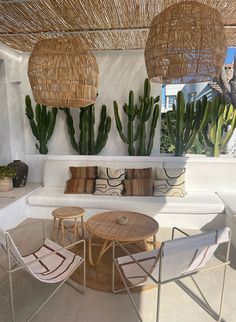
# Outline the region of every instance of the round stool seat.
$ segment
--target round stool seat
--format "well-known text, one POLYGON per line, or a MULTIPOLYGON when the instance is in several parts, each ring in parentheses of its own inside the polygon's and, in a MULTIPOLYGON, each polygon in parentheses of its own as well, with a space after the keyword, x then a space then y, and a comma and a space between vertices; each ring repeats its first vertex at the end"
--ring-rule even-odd
POLYGON ((52 232, 52 239, 55 240, 56 221, 59 220, 59 222, 57 232, 57 237, 58 239, 60 232, 61 234, 62 243, 64 246, 65 235, 65 231, 68 230, 68 231, 73 233, 75 242, 77 240, 78 226, 78 224, 77 219, 80 218, 80 225, 82 232, 81 237, 85 236, 84 235, 83 214, 84 216, 85 211, 83 208, 77 207, 61 207, 56 209, 52 212, 52 216, 54 217, 54 220, 52 232), (72 218, 74 222, 73 225, 66 227, 64 224, 64 220, 72 220, 72 218))
POLYGON ((57 218, 68 219, 73 219, 84 215, 84 209, 79 207, 62 207, 55 209, 52 213, 53 216, 57 218))

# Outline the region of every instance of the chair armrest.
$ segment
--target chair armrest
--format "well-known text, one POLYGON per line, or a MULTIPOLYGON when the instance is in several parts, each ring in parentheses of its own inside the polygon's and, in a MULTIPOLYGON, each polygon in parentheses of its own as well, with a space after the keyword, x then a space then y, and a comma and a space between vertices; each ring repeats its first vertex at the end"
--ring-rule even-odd
POLYGON ((177 231, 181 233, 186 236, 189 236, 189 234, 180 229, 176 227, 173 227, 172 230, 172 240, 173 240, 175 236, 173 235, 175 235, 175 231, 177 231))
POLYGON ((51 255, 61 251, 61 250, 70 248, 78 244, 83 243, 83 259, 85 259, 85 253, 86 243, 84 239, 79 241, 78 241, 65 247, 61 247, 58 249, 36 259, 25 264, 19 266, 14 269, 8 270, 8 273, 13 273, 17 271, 25 268, 41 260, 51 256, 51 255))
MULTIPOLYGON (((123 249, 128 256, 132 259, 132 263, 135 262, 147 275, 149 277, 156 283, 158 284, 158 281, 150 274, 151 273, 147 271, 140 263, 120 242, 116 241, 112 242, 114 243, 114 248, 116 245, 116 244, 123 249)), ((113 256, 113 260, 116 266, 119 266, 117 262, 117 259, 113 256)), ((113 253, 114 256, 115 254, 113 253)))

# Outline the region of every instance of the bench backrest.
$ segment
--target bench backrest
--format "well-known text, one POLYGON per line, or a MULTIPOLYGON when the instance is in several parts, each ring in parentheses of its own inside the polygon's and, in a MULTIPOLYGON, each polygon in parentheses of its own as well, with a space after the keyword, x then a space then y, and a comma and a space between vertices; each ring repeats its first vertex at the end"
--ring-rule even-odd
POLYGON ((44 165, 43 182, 44 186, 49 187, 65 187, 66 180, 70 178, 69 166, 99 166, 115 168, 146 168, 151 167, 154 169, 158 167, 173 168, 179 168, 186 167, 185 178, 185 185, 186 191, 213 192, 227 192, 236 191, 236 160, 225 158, 209 158, 203 157, 196 160, 189 160, 186 158, 176 158, 172 157, 164 158, 145 158, 145 160, 130 159, 126 161, 114 159, 114 161, 111 156, 105 160, 100 159, 84 160, 46 160, 44 165))

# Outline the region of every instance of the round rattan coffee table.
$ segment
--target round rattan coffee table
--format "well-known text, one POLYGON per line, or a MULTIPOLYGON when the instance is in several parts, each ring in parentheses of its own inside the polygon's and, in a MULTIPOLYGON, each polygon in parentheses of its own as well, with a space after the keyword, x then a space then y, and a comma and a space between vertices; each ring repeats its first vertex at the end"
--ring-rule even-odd
POLYGON ((77 223, 78 218, 80 218, 81 224, 80 224, 82 232, 81 237, 85 236, 84 235, 84 228, 83 221, 84 209, 79 207, 61 207, 56 209, 51 213, 54 218, 53 228, 52 233, 52 239, 55 240, 56 220, 58 219, 59 221, 57 233, 57 237, 58 237, 61 230, 62 243, 64 246, 65 234, 65 230, 67 230, 73 233, 75 242, 77 240, 78 226, 78 221, 77 223), (74 220, 74 221, 73 225, 69 226, 66 227, 64 224, 64 220, 74 220))
POLYGON ((141 213, 126 211, 109 211, 107 212, 100 213, 93 216, 87 220, 86 227, 89 233, 88 249, 89 261, 92 266, 98 265, 104 253, 112 246, 112 242, 115 240, 120 242, 129 243, 137 242, 142 240, 146 243, 151 236, 153 239, 153 243, 154 249, 156 244, 156 234, 159 228, 159 224, 156 220, 149 216, 141 213), (101 244, 101 248, 96 263, 93 259, 92 252, 92 246, 97 246, 101 244), (128 218, 128 223, 124 224, 117 223, 117 219, 124 216, 128 218), (100 244, 92 242, 93 237, 98 237, 105 241, 100 244))

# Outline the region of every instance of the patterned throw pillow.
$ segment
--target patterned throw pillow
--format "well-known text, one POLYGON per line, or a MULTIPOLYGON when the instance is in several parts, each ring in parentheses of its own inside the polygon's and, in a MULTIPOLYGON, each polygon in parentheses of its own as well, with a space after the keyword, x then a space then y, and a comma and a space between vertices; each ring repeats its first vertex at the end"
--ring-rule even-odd
POLYGON ((97 175, 97 167, 95 166, 91 167, 70 167, 70 171, 73 179, 95 179, 97 175))
POLYGON ((125 169, 116 169, 105 167, 99 167, 98 170, 98 178, 103 179, 108 179, 123 180, 125 179, 125 175, 126 173, 125 169))
POLYGON ((96 181, 96 185, 94 194, 99 195, 104 195, 117 196, 121 196, 124 188, 124 185, 121 180, 115 180, 97 179, 96 181))
POLYGON ((154 180, 154 196, 161 197, 169 196, 170 197, 184 197, 185 195, 185 173, 186 169, 184 168, 175 168, 165 169, 157 168, 156 170, 157 180, 154 180))
POLYGON ((66 189, 64 193, 71 194, 92 194, 94 193, 95 181, 94 179, 75 179, 71 178, 73 179, 67 180, 66 185, 66 189))
POLYGON ((145 168, 137 169, 133 168, 135 169, 126 169, 127 173, 126 178, 129 179, 146 179, 153 178, 153 175, 152 168, 145 168))
POLYGON ((128 179, 124 181, 125 185, 125 190, 124 195, 127 196, 153 196, 153 179, 128 179))
POLYGON ((186 168, 156 168, 155 171, 155 179, 169 179, 184 178, 185 176, 186 168))

